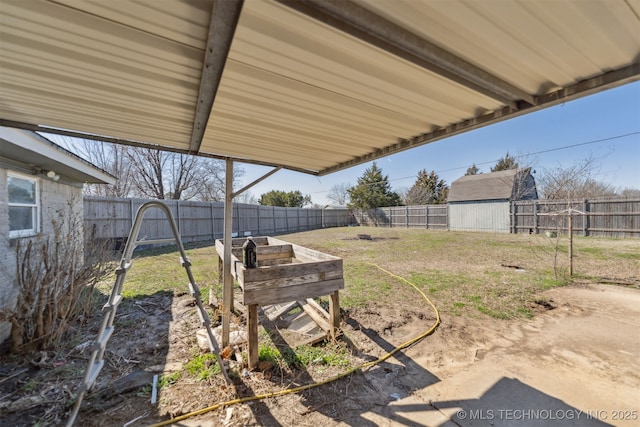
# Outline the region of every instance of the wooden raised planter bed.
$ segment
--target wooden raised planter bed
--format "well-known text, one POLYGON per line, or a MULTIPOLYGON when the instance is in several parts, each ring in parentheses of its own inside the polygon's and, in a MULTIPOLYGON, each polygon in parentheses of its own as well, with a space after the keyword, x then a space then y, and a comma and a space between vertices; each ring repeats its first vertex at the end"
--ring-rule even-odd
MULTIPOLYGON (((330 295, 329 313, 331 338, 335 338, 336 330, 339 326, 339 290, 344 288, 342 259, 334 256, 270 237, 254 237, 253 239, 257 246, 257 268, 246 269, 242 262, 242 246, 246 240, 245 238, 232 238, 232 247, 231 274, 237 281, 242 291, 242 304, 246 306, 247 312, 249 368, 255 367, 258 361, 257 307, 291 301, 298 301, 325 295, 330 295)), ((221 263, 224 252, 223 240, 216 240, 216 249, 221 263)))

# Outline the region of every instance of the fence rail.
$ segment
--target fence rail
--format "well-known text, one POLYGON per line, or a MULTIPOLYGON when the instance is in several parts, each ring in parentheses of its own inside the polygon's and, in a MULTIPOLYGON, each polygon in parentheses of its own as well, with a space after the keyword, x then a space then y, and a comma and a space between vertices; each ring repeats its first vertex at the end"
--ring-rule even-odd
MULTIPOLYGON (((346 226, 356 224, 353 215, 346 209, 287 208, 233 203, 233 233, 238 236, 251 235, 273 235, 303 231, 327 227, 346 226)), ((96 238, 117 240, 124 240, 128 235, 138 208, 149 200, 141 199, 94 197, 85 197, 83 201, 85 226, 95 233, 96 238)), ((165 200, 173 214, 181 234, 183 242, 192 242, 218 239, 223 237, 224 215, 224 202, 204 202, 165 200)), ((140 233, 140 238, 146 237, 152 239, 172 238, 172 232, 165 216, 151 209, 145 216, 140 233)))

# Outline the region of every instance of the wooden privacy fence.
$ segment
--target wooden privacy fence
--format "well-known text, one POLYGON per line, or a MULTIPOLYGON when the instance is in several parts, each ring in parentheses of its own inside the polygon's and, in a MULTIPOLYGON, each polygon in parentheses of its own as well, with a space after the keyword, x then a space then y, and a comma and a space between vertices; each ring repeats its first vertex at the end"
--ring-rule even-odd
MULTIPOLYGON (((613 199, 609 200, 553 201, 548 200, 520 201, 504 205, 509 215, 510 233, 529 233, 540 234, 550 231, 568 233, 568 219, 566 215, 548 215, 553 213, 573 209, 582 212, 586 215, 574 215, 573 222, 574 235, 601 237, 640 237, 640 199, 613 199)), ((364 225, 410 228, 423 228, 445 230, 449 229, 448 204, 404 206, 379 208, 366 211, 355 211, 354 215, 359 225, 364 225)), ((474 214, 470 207, 469 214, 474 214)))
MULTIPOLYGON (((233 203, 233 233, 238 236, 253 235, 272 235, 296 232, 328 227, 346 226, 355 224, 355 219, 348 209, 287 208, 233 203)), ((149 200, 143 199, 92 197, 84 197, 83 202, 85 224, 88 230, 93 230, 99 239, 124 240, 128 235, 138 208, 149 200)), ((164 200, 171 210, 178 226, 183 242, 205 241, 223 238, 223 224, 224 206, 223 202, 208 202, 164 200)), ((140 238, 159 239, 172 237, 170 226, 162 212, 151 210, 146 214, 140 233, 140 238)))
POLYGON ((573 209, 582 213, 573 217, 573 233, 585 236, 612 237, 640 237, 640 199, 613 199, 611 200, 600 200, 562 201, 544 200, 512 202, 511 209, 511 233, 523 233, 540 234, 547 231, 568 232, 568 220, 567 215, 551 215, 569 209, 573 209))
MULTIPOLYGON (((329 227, 360 225, 448 230, 448 204, 431 205, 386 207, 367 211, 356 211, 352 214, 348 209, 286 208, 244 204, 233 204, 233 232, 235 236, 254 235, 275 235, 329 227)), ((610 200, 553 201, 543 200, 513 202, 504 209, 510 210, 510 233, 528 233, 541 234, 547 231, 566 233, 568 229, 568 218, 564 215, 548 215, 568 209, 574 209, 586 215, 575 215, 573 224, 574 234, 602 237, 640 237, 640 199, 614 199, 610 200)), ((87 227, 94 230, 98 238, 118 240, 127 238, 137 208, 148 200, 143 199, 84 197, 84 216, 87 227)), ((223 237, 223 217, 224 207, 222 202, 202 202, 166 200, 174 215, 184 242, 213 240, 223 237)), ((140 235, 152 238, 171 238, 171 231, 163 216, 151 210, 145 218, 140 235)))
POLYGON ((438 204, 436 205, 402 206, 378 208, 373 210, 363 211, 355 211, 354 215, 360 225, 371 225, 393 227, 416 228, 424 228, 448 230, 448 209, 446 204, 438 204))

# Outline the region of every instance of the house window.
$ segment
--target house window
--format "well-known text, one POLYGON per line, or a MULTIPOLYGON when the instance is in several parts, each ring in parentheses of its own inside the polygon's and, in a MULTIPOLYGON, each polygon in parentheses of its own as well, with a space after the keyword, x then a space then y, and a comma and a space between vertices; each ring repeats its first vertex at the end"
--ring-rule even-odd
POLYGON ((38 183, 37 179, 22 175, 8 174, 8 197, 9 219, 9 237, 11 238, 35 235, 38 231, 38 214, 39 210, 38 199, 38 183))

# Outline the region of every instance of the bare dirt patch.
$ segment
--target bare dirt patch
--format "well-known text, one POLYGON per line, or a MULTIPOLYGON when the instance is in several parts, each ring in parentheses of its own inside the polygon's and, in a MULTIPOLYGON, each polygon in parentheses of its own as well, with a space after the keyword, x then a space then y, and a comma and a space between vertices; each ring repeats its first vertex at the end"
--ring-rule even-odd
MULTIPOLYGON (((455 404, 463 407, 478 399, 460 398, 476 388, 481 397, 483 389, 473 382, 493 381, 502 369, 505 377, 518 379, 517 388, 529 383, 539 396, 563 400, 567 408, 613 410, 612 403, 635 411, 634 394, 640 385, 640 348, 629 332, 637 325, 640 291, 604 285, 552 289, 543 295, 557 309, 543 311, 532 320, 503 321, 489 318, 471 318, 444 315, 442 324, 434 334, 378 365, 329 384, 300 393, 223 408, 182 421, 180 425, 375 425, 401 421, 402 402, 418 403, 421 411, 404 414, 417 425, 438 425, 451 415, 440 405, 453 395, 462 401, 455 404), (594 398, 589 388, 570 390, 548 376, 555 376, 557 380, 598 384, 598 397, 594 398), (457 384, 466 378, 467 383, 461 390, 457 384)), ((226 386, 219 375, 206 380, 184 379, 161 389, 158 405, 150 405, 149 383, 152 373, 162 369, 165 376, 181 370, 196 350, 194 333, 199 324, 186 296, 153 295, 122 309, 122 318, 140 324, 138 328, 121 328, 112 338, 107 355, 108 365, 101 376, 97 389, 88 396, 76 424, 89 426, 122 425, 139 417, 131 426, 146 425, 239 397, 264 393, 305 383, 321 381, 340 373, 340 369, 317 365, 305 368, 267 366, 264 370, 233 376, 233 385, 226 386), (144 307, 147 316, 138 317, 144 307)), ((1 391, 3 425, 62 425, 73 382, 55 379, 61 368, 79 373, 85 367, 83 353, 68 353, 63 356, 19 365, 3 359, 1 391), (29 394, 24 388, 28 383, 38 392, 29 394)), ((427 329, 434 321, 430 311, 404 311, 399 307, 372 305, 343 313, 344 339, 352 349, 354 362, 373 360, 427 329)))

